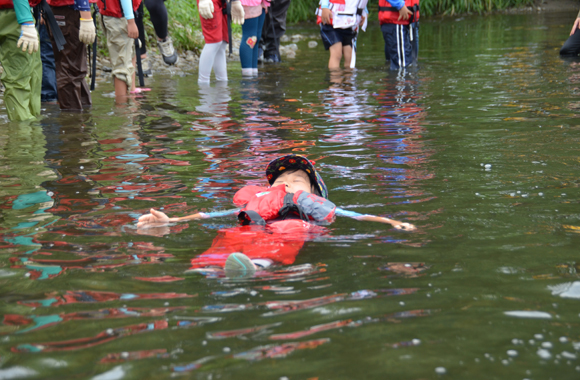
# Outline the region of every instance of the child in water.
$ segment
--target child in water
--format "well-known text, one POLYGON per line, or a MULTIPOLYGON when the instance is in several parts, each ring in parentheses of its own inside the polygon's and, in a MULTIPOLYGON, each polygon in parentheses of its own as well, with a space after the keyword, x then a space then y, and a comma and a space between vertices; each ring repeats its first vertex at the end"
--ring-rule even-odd
POLYGON ((165 226, 170 223, 180 222, 234 214, 238 214, 238 218, 242 226, 221 230, 209 250, 191 260, 193 269, 209 267, 224 267, 227 275, 251 275, 259 268, 264 268, 276 263, 287 265, 292 263, 309 234, 320 234, 323 229, 320 225, 327 224, 333 220, 335 215, 351 217, 358 220, 379 222, 390 224, 397 229, 414 230, 415 225, 372 215, 365 215, 337 208, 328 198, 328 190, 323 180, 310 161, 303 156, 290 154, 278 158, 270 162, 266 169, 266 177, 270 187, 247 186, 239 190, 235 195, 233 201, 238 209, 214 213, 197 213, 181 217, 168 217, 165 213, 151 209, 150 213, 140 217, 137 226, 140 233, 147 233, 146 228, 165 226))
POLYGON ((332 70, 340 68, 340 62, 344 56, 344 68, 355 68, 351 63, 354 51, 356 58, 356 39, 359 29, 366 30, 368 15, 368 11, 366 7, 367 0, 320 0, 320 5, 316 12, 317 18, 317 22, 320 26, 320 32, 325 49, 329 50, 330 54, 328 68, 332 70))

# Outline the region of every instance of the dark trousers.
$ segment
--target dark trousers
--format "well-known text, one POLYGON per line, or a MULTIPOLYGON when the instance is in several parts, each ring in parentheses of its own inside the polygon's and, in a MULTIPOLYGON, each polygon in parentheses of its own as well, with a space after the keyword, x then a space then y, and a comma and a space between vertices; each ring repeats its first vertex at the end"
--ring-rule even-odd
POLYGON ((276 55, 279 59, 279 53, 280 39, 284 34, 286 30, 286 16, 291 0, 277 0, 272 2, 267 14, 266 14, 261 37, 261 45, 263 49, 265 58, 276 55))
POLYGON ((49 102, 57 100, 57 89, 55 69, 55 60, 52 45, 46 25, 40 23, 39 28, 40 44, 42 67, 42 78, 41 101, 44 102, 49 102))
POLYGON ((416 63, 418 57, 419 39, 419 35, 418 31, 419 23, 412 23, 412 27, 409 25, 385 24, 381 25, 381 29, 385 43, 385 57, 387 62, 390 66, 390 70, 397 70, 411 65, 416 63))
POLYGON ((84 107, 92 105, 90 91, 85 79, 88 71, 87 62, 87 50, 86 45, 79 40, 80 16, 80 12, 66 6, 62 7, 51 7, 53 12, 63 34, 66 40, 63 50, 59 52, 57 48, 51 32, 51 38, 55 59, 58 100, 61 110, 82 110, 84 107))
POLYGON ((143 3, 147 9, 157 37, 163 40, 165 40, 168 35, 168 14, 167 9, 163 0, 144 0, 136 13, 135 21, 139 31, 139 38, 141 41, 141 47, 138 52, 142 55, 147 53, 146 44, 146 39, 143 22, 143 3))
POLYGON ((573 35, 568 38, 562 47, 560 51, 560 56, 578 56, 580 52, 580 29, 577 29, 573 35))

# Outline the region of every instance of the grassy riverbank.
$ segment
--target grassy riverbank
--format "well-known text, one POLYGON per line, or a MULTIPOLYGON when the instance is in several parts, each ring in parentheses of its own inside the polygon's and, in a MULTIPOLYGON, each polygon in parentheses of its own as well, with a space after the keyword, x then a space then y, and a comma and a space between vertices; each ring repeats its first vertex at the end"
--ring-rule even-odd
MULTIPOLYGON (((422 16, 444 15, 450 15, 462 13, 481 13, 517 7, 528 6, 532 5, 535 0, 421 0, 420 4, 422 16)), ((318 0, 292 0, 288 14, 288 21, 291 23, 305 21, 314 19, 314 10, 318 4, 318 0)), ((376 11, 378 6, 378 0, 370 0, 368 8, 371 13, 376 15, 376 11)))
MULTIPOLYGON (((169 24, 169 32, 174 42, 175 47, 180 51, 189 50, 196 52, 203 46, 203 40, 196 2, 191 0, 172 0, 166 2, 170 19, 169 24)), ((437 15, 451 15, 463 13, 480 13, 532 5, 535 0, 421 0, 421 16, 426 17, 437 15)), ((292 0, 288 13, 288 24, 315 19, 314 12, 320 0, 292 0)), ((155 37, 151 23, 147 14, 146 18, 146 28, 150 41, 150 46, 155 47, 155 37)), ((378 4, 378 0, 370 0, 368 7, 375 21, 378 4)), ((241 28, 234 24, 234 32, 240 32, 241 28)))

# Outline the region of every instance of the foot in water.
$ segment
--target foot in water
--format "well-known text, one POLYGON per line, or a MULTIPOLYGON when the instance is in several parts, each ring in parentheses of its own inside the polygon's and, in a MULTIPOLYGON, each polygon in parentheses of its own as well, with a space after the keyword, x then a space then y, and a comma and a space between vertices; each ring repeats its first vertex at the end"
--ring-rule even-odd
POLYGON ((151 91, 151 89, 150 88, 140 87, 136 87, 135 90, 129 92, 132 94, 138 94, 144 92, 151 91))
POLYGON ((236 278, 251 277, 256 271, 256 267, 249 257, 241 253, 237 252, 229 255, 226 261, 225 266, 225 272, 226 276, 232 278, 236 278))

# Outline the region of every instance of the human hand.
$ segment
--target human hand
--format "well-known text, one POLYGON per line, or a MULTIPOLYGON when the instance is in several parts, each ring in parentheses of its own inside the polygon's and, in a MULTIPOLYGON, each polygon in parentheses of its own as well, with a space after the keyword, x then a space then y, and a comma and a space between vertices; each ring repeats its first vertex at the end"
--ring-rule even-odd
POLYGON ((416 227, 412 224, 404 222, 395 221, 391 221, 391 225, 396 229, 401 230, 411 231, 416 230, 416 227))
POLYGON ((580 28, 580 18, 577 18, 574 23, 572 29, 570 33, 570 37, 571 36, 576 32, 576 30, 580 28))
POLYGON ((139 32, 134 19, 129 19, 131 20, 127 20, 128 25, 127 26, 127 33, 129 38, 134 39, 138 38, 139 36, 139 32))
POLYGON ((164 213, 156 210, 152 208, 149 214, 143 215, 138 219, 137 228, 147 228, 154 227, 165 226, 173 220, 164 213))
POLYGON ((245 20, 245 15, 243 7, 240 1, 238 0, 230 0, 231 2, 231 12, 232 22, 236 24, 243 25, 245 20))
POLYGON ((79 40, 84 44, 90 44, 94 43, 96 36, 96 32, 93 20, 92 18, 87 19, 83 18, 80 18, 79 40))
POLYGON ((30 54, 37 51, 39 46, 38 35, 34 23, 30 22, 25 23, 21 24, 21 32, 20 37, 17 43, 17 47, 19 48, 21 47, 23 52, 29 51, 27 52, 30 54))
POLYGON ((322 23, 326 25, 328 25, 331 23, 331 19, 332 13, 330 9, 326 8, 322 8, 321 15, 322 23))
POLYGON ((211 0, 199 0, 198 7, 199 14, 205 19, 212 19, 213 17, 214 8, 213 1, 211 0))
POLYGON ((170 233, 171 233, 170 228, 167 226, 159 226, 155 227, 148 226, 144 227, 138 227, 136 231, 137 234, 142 235, 146 235, 160 237, 164 236, 170 233))
POLYGON ((399 15, 398 20, 408 20, 411 15, 412 17, 413 13, 405 6, 403 6, 399 11, 399 15))
POLYGON ((364 15, 361 16, 361 22, 360 20, 359 26, 361 26, 361 28, 364 24, 366 19, 364 15))

